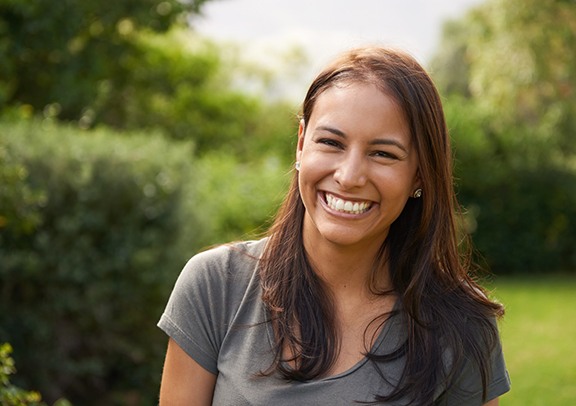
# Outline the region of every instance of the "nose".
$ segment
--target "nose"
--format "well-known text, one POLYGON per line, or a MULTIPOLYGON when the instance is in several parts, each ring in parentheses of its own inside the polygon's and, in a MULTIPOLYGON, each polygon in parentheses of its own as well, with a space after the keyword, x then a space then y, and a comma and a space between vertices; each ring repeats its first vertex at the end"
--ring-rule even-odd
POLYGON ((361 154, 351 152, 344 155, 338 163, 334 176, 335 181, 344 189, 352 189, 356 187, 360 187, 365 185, 367 180, 366 163, 361 154))

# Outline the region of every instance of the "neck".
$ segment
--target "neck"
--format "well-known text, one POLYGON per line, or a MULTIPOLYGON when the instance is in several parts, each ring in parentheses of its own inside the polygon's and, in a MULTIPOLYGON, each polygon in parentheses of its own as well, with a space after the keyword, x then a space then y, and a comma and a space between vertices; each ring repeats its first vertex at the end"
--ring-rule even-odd
MULTIPOLYGON (((355 295, 360 297, 370 292, 371 275, 380 246, 368 247, 355 247, 343 246, 326 241, 313 243, 305 238, 304 245, 309 259, 318 275, 323 279, 334 295, 339 296, 355 295)), ((387 268, 380 270, 376 281, 378 289, 388 290, 391 286, 387 268)))

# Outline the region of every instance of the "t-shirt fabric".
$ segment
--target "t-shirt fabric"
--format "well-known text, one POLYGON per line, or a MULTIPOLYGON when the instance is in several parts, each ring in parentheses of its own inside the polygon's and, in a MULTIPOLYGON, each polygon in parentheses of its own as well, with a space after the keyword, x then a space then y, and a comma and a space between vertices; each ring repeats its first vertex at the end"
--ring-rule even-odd
MULTIPOLYGON (((158 324, 182 349, 207 371, 218 375, 212 405, 348 405, 374 401, 374 394, 388 393, 402 372, 403 358, 378 366, 364 358, 348 370, 337 375, 305 382, 286 381, 275 372, 265 375, 273 361, 273 333, 267 309, 261 299, 261 289, 257 269, 258 261, 267 239, 221 246, 196 255, 185 266, 176 283, 165 310, 158 324)), ((478 371, 470 365, 466 366, 455 384, 448 389, 438 387, 436 405, 481 405, 482 390, 478 371)), ((387 320, 372 348, 372 352, 387 353, 401 345, 407 337, 402 316, 394 316, 387 320)), ((492 371, 488 388, 488 400, 509 391, 510 384, 501 349, 497 347, 492 356, 492 371)), ((406 404, 400 401, 393 405, 406 404)))

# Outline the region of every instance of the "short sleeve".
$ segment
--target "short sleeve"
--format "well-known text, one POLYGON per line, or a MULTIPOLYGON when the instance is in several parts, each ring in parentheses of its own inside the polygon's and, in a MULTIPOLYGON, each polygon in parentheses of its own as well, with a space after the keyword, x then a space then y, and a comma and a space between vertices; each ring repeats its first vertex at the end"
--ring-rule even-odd
POLYGON ((202 253, 195 256, 187 263, 179 276, 158 325, 166 334, 176 341, 181 348, 205 369, 214 374, 218 373, 217 364, 218 354, 223 339, 227 331, 229 323, 228 307, 226 303, 229 274, 229 247, 222 246, 202 253))
MULTIPOLYGON (((482 396, 481 375, 477 365, 470 360, 466 360, 462 370, 455 382, 443 395, 436 405, 449 406, 459 406, 464 405, 468 406, 483 405, 482 396)), ((502 395, 510 390, 511 384, 508 372, 507 371, 500 341, 499 341, 492 351, 490 361, 490 366, 491 370, 488 379, 487 394, 486 401, 489 401, 502 395)))

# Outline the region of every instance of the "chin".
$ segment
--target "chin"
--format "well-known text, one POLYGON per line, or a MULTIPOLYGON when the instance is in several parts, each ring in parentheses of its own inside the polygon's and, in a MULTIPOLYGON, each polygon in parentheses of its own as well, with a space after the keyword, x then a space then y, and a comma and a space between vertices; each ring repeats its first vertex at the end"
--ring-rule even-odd
POLYGON ((365 234, 360 235, 351 230, 319 230, 321 235, 324 240, 334 245, 339 246, 343 248, 346 247, 367 248, 374 245, 374 244, 379 238, 372 237, 364 235, 365 234))

